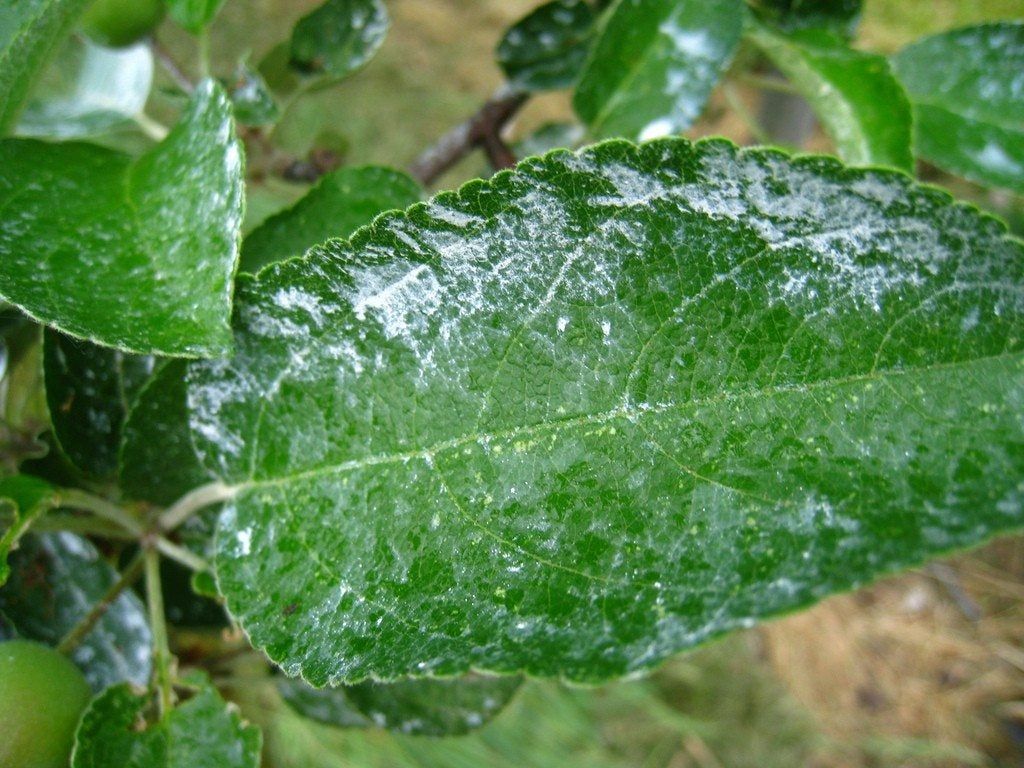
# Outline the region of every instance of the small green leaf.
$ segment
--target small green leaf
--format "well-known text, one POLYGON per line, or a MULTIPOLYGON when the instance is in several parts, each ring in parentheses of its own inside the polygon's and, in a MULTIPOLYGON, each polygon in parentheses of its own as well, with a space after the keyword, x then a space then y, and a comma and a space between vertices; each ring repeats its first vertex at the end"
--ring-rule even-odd
POLYGON ((921 39, 899 52, 893 59, 894 70, 906 88, 914 107, 916 152, 921 157, 946 170, 982 184, 1007 188, 1024 194, 1024 22, 1000 22, 959 29, 921 39))
POLYGON ((224 0, 166 0, 169 14, 176 23, 196 35, 212 22, 223 4, 224 0))
POLYGON ((94 136, 129 123, 142 112, 148 98, 152 83, 154 66, 152 54, 148 45, 140 44, 131 47, 114 49, 97 45, 83 35, 70 38, 29 99, 17 125, 16 133, 23 136, 64 139, 94 136))
POLYGON ((234 706, 224 702, 213 688, 206 682, 195 695, 178 705, 157 722, 146 724, 145 716, 151 702, 149 696, 137 693, 128 685, 118 685, 110 688, 94 699, 84 713, 77 732, 71 764, 73 768, 246 768, 258 768, 262 738, 259 729, 242 720, 234 706))
POLYGON ((168 506, 189 491, 210 481, 210 477, 200 463, 193 446, 188 421, 186 384, 184 378, 185 366, 183 361, 168 361, 159 367, 135 398, 124 426, 120 457, 120 486, 130 498, 149 501, 160 506, 168 506))
POLYGON ((291 41, 291 63, 308 74, 324 72, 334 77, 343 77, 360 68, 371 59, 383 42, 389 25, 389 18, 382 0, 328 0, 322 6, 300 20, 294 29, 291 41))
MULTIPOLYGON (((67 532, 52 534, 29 534, 10 558, 11 578, 0 590, 0 610, 21 636, 55 646, 101 599, 118 578, 117 573, 85 538, 67 532)), ((93 689, 98 691, 112 684, 127 681, 142 685, 147 684, 151 668, 151 635, 144 606, 134 592, 129 590, 120 594, 70 656, 82 670, 93 689)))
POLYGON ((0 205, 6 210, 0 224, 0 297, 22 308, 26 313, 69 334, 128 351, 176 356, 222 355, 229 351, 231 299, 243 207, 243 152, 232 128, 229 102, 220 87, 209 81, 200 86, 187 112, 165 141, 135 161, 97 146, 75 143, 51 144, 30 140, 0 141, 0 205))
POLYGON ((751 5, 762 19, 785 31, 794 31, 808 29, 822 29, 842 34, 847 37, 852 34, 862 12, 863 0, 751 0, 751 5))
POLYGON ((255 273, 268 264, 305 253, 307 249, 333 237, 346 238, 384 211, 406 207, 421 199, 422 192, 417 183, 404 173, 382 167, 369 166, 341 168, 322 177, 314 188, 293 206, 269 218, 246 237, 243 243, 240 267, 241 272, 255 273))
POLYGON ((744 15, 743 0, 629 0, 615 5, 601 32, 576 90, 573 103, 577 113, 597 137, 619 136, 647 140, 680 132, 690 127, 702 112, 711 91, 731 59, 740 39, 744 15))
POLYGON ((90 0, 0 0, 0 135, 15 122, 21 106, 37 73, 43 68, 53 50, 88 4, 90 0))
POLYGON ((0 536, 0 587, 5 584, 10 574, 10 567, 7 561, 7 557, 17 544, 19 539, 27 532, 34 520, 58 504, 54 488, 44 481, 25 475, 17 475, 9 478, 0 478, 0 513, 7 512, 11 517, 10 522, 0 536))
POLYGON ((887 165, 909 171, 913 171, 911 106, 903 89, 894 76, 885 57, 853 50, 840 39, 826 32, 811 30, 783 36, 758 26, 751 33, 752 38, 809 102, 835 143, 840 157, 848 163, 860 165, 887 165))
POLYGON ((586 0, 553 0, 536 9, 509 29, 496 49, 497 61, 511 83, 519 88, 536 91, 553 90, 569 87, 576 81, 588 53, 595 13, 586 0))
POLYGON ((378 727, 407 735, 440 736, 462 735, 484 725, 496 716, 510 701, 522 684, 522 677, 490 677, 475 675, 451 679, 413 679, 389 683, 366 682, 356 685, 330 689, 314 689, 300 680, 286 679, 279 681, 279 689, 285 701, 300 714, 322 723, 342 727, 378 727))
POLYGON ((262 126, 274 123, 280 114, 279 108, 268 86, 258 71, 252 69, 246 62, 241 62, 237 68, 228 88, 229 96, 232 102, 236 121, 245 125, 262 126))
POLYGON ((122 428, 130 403, 153 369, 152 358, 133 356, 65 336, 48 328, 44 334, 43 360, 46 397, 55 438, 62 452, 75 467, 86 474, 98 478, 109 478, 117 471, 122 428))
POLYGON ((582 151, 552 153, 407 210, 384 215, 346 241, 337 240, 239 281, 234 358, 189 365, 189 405, 195 445, 208 468, 239 491, 218 518, 216 573, 229 610, 257 646, 287 671, 318 685, 487 671, 598 681, 648 668, 673 652, 1024 524, 1024 246, 1002 224, 896 171, 849 169, 832 159, 676 139, 640 145, 610 141, 582 151))

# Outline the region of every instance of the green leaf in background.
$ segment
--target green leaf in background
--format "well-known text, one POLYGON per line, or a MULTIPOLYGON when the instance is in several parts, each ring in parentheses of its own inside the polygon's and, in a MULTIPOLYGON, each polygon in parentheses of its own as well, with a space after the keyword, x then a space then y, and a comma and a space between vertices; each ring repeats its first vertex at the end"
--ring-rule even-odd
POLYGON ((389 25, 389 18, 382 0, 328 0, 322 6, 300 20, 293 31, 291 42, 291 64, 308 74, 324 72, 334 77, 343 77, 360 68, 372 58, 383 42, 389 25))
POLYGON ((128 351, 176 356, 223 355, 229 351, 231 300, 243 208, 243 164, 241 147, 234 134, 229 103, 221 88, 208 80, 199 87, 184 117, 164 141, 136 160, 97 146, 79 143, 51 144, 30 140, 0 141, 0 205, 5 209, 0 225, 0 296, 35 318, 69 334, 128 351))
POLYGON ((166 0, 169 14, 178 25, 195 34, 200 32, 211 23, 225 0, 166 0))
POLYGON ((83 715, 77 733, 71 764, 73 768, 227 768, 258 768, 261 738, 259 729, 242 720, 236 709, 223 701, 212 686, 206 684, 188 700, 179 704, 158 721, 143 728, 139 728, 151 703, 150 696, 137 693, 127 684, 109 688, 93 700, 83 715))
POLYGON ((10 574, 10 568, 6 558, 37 517, 56 506, 58 502, 53 487, 44 481, 25 475, 17 475, 12 477, 0 478, 0 513, 8 512, 11 518, 6 528, 0 535, 0 587, 5 584, 10 574))
POLYGON ((245 125, 262 126, 274 123, 279 118, 280 110, 267 84, 259 72, 253 69, 245 62, 241 62, 237 68, 233 77, 228 85, 228 93, 233 105, 236 121, 245 125))
POLYGON ((863 0, 751 0, 751 5, 762 19, 783 30, 790 31, 815 28, 828 30, 848 36, 852 34, 862 12, 863 0))
POLYGON ((839 156, 848 163, 859 165, 886 165, 913 172, 911 106, 904 91, 884 57, 851 49, 839 38, 827 32, 812 30, 782 36, 760 26, 751 31, 751 38, 808 101, 835 143, 839 156))
POLYGON ((521 677, 489 677, 478 675, 451 679, 414 679, 388 683, 367 682, 351 686, 329 689, 314 689, 300 680, 286 679, 279 681, 279 689, 285 701, 301 714, 324 724, 342 727, 366 727, 375 726, 406 735, 441 736, 462 735, 484 725, 497 715, 510 701, 523 682, 521 677))
POLYGON ((140 391, 128 413, 123 432, 123 441, 120 452, 120 486, 130 498, 148 501, 160 506, 168 506, 189 491, 209 482, 209 476, 200 463, 193 446, 188 425, 187 397, 184 362, 175 360, 162 364, 140 391))
POLYGON ((999 222, 893 171, 847 169, 833 159, 737 148, 725 141, 662 140, 640 146, 610 141, 576 154, 558 151, 403 212, 387 213, 346 241, 336 240, 239 282, 235 357, 189 366, 189 404, 195 444, 208 467, 239 490, 218 519, 216 573, 230 613, 272 660, 316 685, 458 674, 471 669, 597 681, 648 668, 676 651, 1021 525, 1024 497, 1024 246, 999 222))
POLYGON ((36 75, 44 66, 53 50, 88 4, 90 0, 0 0, 0 135, 16 121, 18 113, 36 75))
POLYGON ((415 181, 404 173, 383 167, 368 166, 364 167, 344 167, 323 176, 313 188, 293 206, 270 217, 246 237, 242 246, 240 271, 254 273, 268 264, 302 254, 309 248, 333 237, 346 238, 384 211, 406 207, 421 199, 422 191, 415 181))
POLYGON ((44 333, 44 379, 48 408, 55 438, 62 452, 74 466, 86 474, 98 478, 110 478, 117 470, 122 427, 132 400, 152 371, 153 362, 151 358, 128 355, 119 351, 94 345, 47 329, 44 333))
POLYGON ((97 135, 132 122, 143 111, 152 85, 154 66, 152 54, 148 45, 140 44, 126 48, 113 49, 100 46, 80 35, 68 39, 58 56, 36 87, 20 117, 16 131, 21 136, 65 139, 97 135))
MULTIPOLYGON (((0 588, 0 611, 21 636, 55 646, 98 603, 117 580, 118 574, 101 556, 88 540, 71 533, 63 532, 51 534, 29 534, 10 557, 11 575, 7 584, 0 588)), ((123 681, 147 685, 151 668, 151 635, 144 606, 134 592, 127 590, 119 595, 71 655, 95 691, 123 681)))
POLYGON ((579 123, 559 122, 552 122, 544 124, 515 144, 514 149, 516 157, 523 158, 542 154, 555 149, 574 149, 579 147, 585 139, 585 131, 579 123))
POLYGON ((623 0, 612 11, 601 31, 576 90, 573 103, 577 113, 596 137, 620 136, 633 139, 647 140, 680 132, 690 127, 702 112, 711 91, 731 59, 740 39, 744 15, 743 0, 623 0))
POLYGON ((924 38, 908 46, 893 57, 893 68, 909 94, 914 107, 916 152, 922 158, 948 171, 982 184, 1007 188, 1024 194, 1024 22, 1000 22, 964 28, 924 38))
POLYGON ((555 0, 541 6, 514 25, 507 31, 496 50, 497 61, 512 85, 523 89, 537 91, 561 89, 570 87, 578 77, 588 53, 595 13, 586 0, 555 0))

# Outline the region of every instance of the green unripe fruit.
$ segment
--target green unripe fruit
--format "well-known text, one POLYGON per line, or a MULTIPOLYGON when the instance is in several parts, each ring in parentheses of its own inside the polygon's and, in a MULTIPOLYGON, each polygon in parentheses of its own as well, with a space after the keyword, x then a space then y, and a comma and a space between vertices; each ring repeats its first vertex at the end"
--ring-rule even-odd
POLYGON ((15 640, 0 643, 0 768, 67 768, 79 717, 91 697, 91 691, 84 677, 74 664, 60 653, 46 646, 28 641, 15 640))
POLYGON ((123 47, 138 41, 156 27, 163 17, 165 8, 162 0, 96 0, 85 13, 81 20, 82 29, 94 42, 111 47, 123 47))

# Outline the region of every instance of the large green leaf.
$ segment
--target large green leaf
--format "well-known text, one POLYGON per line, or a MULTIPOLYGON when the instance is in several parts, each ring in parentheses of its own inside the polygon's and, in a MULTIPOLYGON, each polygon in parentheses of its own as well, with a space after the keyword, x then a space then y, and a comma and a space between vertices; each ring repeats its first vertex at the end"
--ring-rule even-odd
POLYGON ((522 682, 520 677, 499 677, 469 676, 461 678, 404 680, 392 683, 365 682, 356 685, 327 689, 314 689, 300 680, 282 678, 278 686, 284 700, 301 714, 322 723, 342 727, 364 727, 375 726, 407 735, 445 736, 465 734, 489 722, 506 706, 518 690, 522 682))
POLYGON ((117 470, 122 427, 132 399, 152 371, 153 363, 151 358, 129 355, 65 336, 48 328, 44 335, 43 365, 47 403, 55 437, 63 453, 73 465, 86 474, 101 478, 111 477, 117 470))
POLYGON ((512 84, 524 89, 539 91, 570 87, 578 77, 588 53, 595 13, 586 0, 553 0, 536 9, 509 29, 503 37, 496 50, 497 61, 512 84))
POLYGON ((852 164, 886 165, 913 171, 911 106, 903 89, 894 76, 885 57, 852 50, 840 39, 828 33, 814 30, 785 36, 776 34, 763 27, 756 27, 751 37, 810 103, 835 143, 840 157, 852 164))
POLYGON ((332 237, 348 237, 358 228, 368 223, 377 215, 387 210, 406 207, 421 199, 422 193, 417 183, 404 173, 383 167, 367 166, 342 168, 322 177, 315 187, 293 206, 269 218, 247 236, 243 242, 240 269, 245 272, 254 273, 267 264, 304 253, 307 249, 332 237))
POLYGON ((154 62, 150 47, 143 43, 125 48, 109 48, 98 45, 84 36, 76 36, 69 39, 30 97, 17 125, 18 135, 63 139, 96 135, 131 122, 142 112, 148 98, 153 78, 154 62))
POLYGON ((177 706, 155 723, 145 724, 145 714, 151 703, 150 696, 137 693, 128 685, 119 685, 110 688, 94 699, 84 713, 78 728, 71 764, 73 768, 244 768, 258 768, 261 738, 259 729, 245 722, 231 705, 225 703, 211 686, 205 685, 193 696, 177 706))
POLYGON ((5 584, 10 574, 10 569, 7 559, 8 555, 29 528, 34 520, 58 504, 54 488, 44 481, 25 475, 16 475, 8 478, 0 478, 0 513, 5 513, 10 516, 10 520, 0 535, 0 587, 5 584))
POLYGON ((0 296, 34 317, 69 334, 128 351, 184 356, 219 355, 229 352, 231 297, 243 208, 243 166, 241 148, 233 132, 229 104, 220 87, 209 81, 200 86, 186 114, 165 141, 137 160, 85 143, 49 144, 32 140, 0 141, 0 206, 5 210, 0 225, 0 296))
POLYGON ((333 77, 343 77, 360 68, 371 59, 383 42, 389 25, 389 18, 383 0, 328 0, 323 5, 298 22, 291 37, 291 62, 307 73, 325 72, 333 77))
POLYGON ((914 105, 916 151, 923 158, 947 170, 983 184, 1005 187, 1024 194, 1024 22, 999 22, 960 29, 921 39, 899 52, 893 59, 894 70, 906 88, 914 105))
POLYGON ((184 361, 167 361, 160 366, 134 399, 125 423, 119 457, 121 487, 129 497, 148 501, 166 507, 191 490, 210 481, 209 476, 200 463, 193 446, 188 424, 187 398, 184 361))
POLYGON ((197 448, 209 467, 239 490, 219 519, 216 571, 229 610, 271 659, 315 684, 488 670, 600 680, 638 670, 709 638, 1024 524, 1024 248, 1000 223, 894 171, 848 169, 828 158, 739 149, 724 141, 663 140, 640 146, 610 141, 579 153, 555 152, 401 213, 387 214, 354 235, 240 281, 235 358, 190 366, 190 411, 197 448))
POLYGON ((0 0, 0 133, 4 132, 15 120, 35 76, 47 61, 53 49, 88 4, 90 0, 0 0))
POLYGON ((622 136, 629 138, 652 139, 686 130, 699 117, 712 89, 732 57, 740 38, 744 15, 743 0, 624 0, 615 7, 600 34, 574 95, 574 108, 596 137, 622 136))
MULTIPOLYGON (((57 644, 103 597, 118 578, 117 572, 104 560, 88 540, 70 533, 42 534, 33 533, 24 538, 19 547, 10 557, 11 578, 0 590, 0 611, 21 636, 53 645, 57 644)), ((144 606, 131 590, 120 593, 74 651, 71 658, 82 670, 93 689, 98 691, 112 684, 125 681, 146 685, 151 669, 151 635, 144 606)))

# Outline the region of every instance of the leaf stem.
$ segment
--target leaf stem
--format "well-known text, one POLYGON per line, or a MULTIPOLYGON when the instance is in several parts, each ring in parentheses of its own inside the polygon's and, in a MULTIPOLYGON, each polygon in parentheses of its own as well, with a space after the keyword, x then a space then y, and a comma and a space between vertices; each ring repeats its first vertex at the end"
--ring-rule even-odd
POLYGON ((197 34, 197 45, 199 74, 201 79, 209 78, 211 69, 210 62, 210 37, 208 27, 204 26, 197 34))
POLYGON ((141 523, 124 509, 102 498, 78 489, 62 489, 57 493, 58 505, 66 508, 81 509, 116 524, 136 537, 142 537, 145 531, 141 523))
POLYGON ((155 57, 170 77, 181 90, 187 94, 191 95, 195 88, 195 85, 167 49, 154 37, 150 39, 150 46, 155 57))
POLYGON ((170 656, 160 574, 160 556, 155 548, 147 548, 144 553, 147 593, 147 600, 151 629, 153 638, 154 684, 157 689, 159 712, 162 719, 173 707, 173 689, 170 670, 170 656))
POLYGON ((228 486, 221 482, 217 481, 207 485, 201 486, 184 495, 161 514, 159 520, 160 528, 164 531, 171 531, 183 523, 198 511, 208 506, 231 499, 238 491, 237 487, 228 486))
POLYGON ((58 651, 66 655, 71 653, 90 632, 124 590, 134 584, 141 574, 144 566, 144 555, 141 551, 133 559, 118 579, 92 608, 61 640, 57 647, 58 651))
POLYGON ((739 95, 729 82, 725 82, 723 86, 723 93, 729 105, 746 126, 757 142, 763 144, 772 144, 771 138, 748 109, 739 95))
POLYGON ((736 80, 741 83, 752 86, 761 90, 783 93, 790 95, 801 95, 799 91, 787 81, 778 78, 766 76, 746 72, 736 76, 736 80))
POLYGON ((132 120, 143 133, 154 141, 159 142, 163 141, 171 130, 167 127, 142 111, 133 116, 132 120))
POLYGON ((156 538, 154 545, 158 551, 167 557, 194 571, 205 571, 210 569, 207 561, 201 557, 182 547, 164 538, 156 538))
POLYGON ((35 520, 32 524, 32 530, 42 532, 69 532, 87 535, 95 535, 103 538, 127 541, 136 541, 138 537, 126 531, 119 525, 112 524, 109 520, 58 512, 50 512, 35 520))

